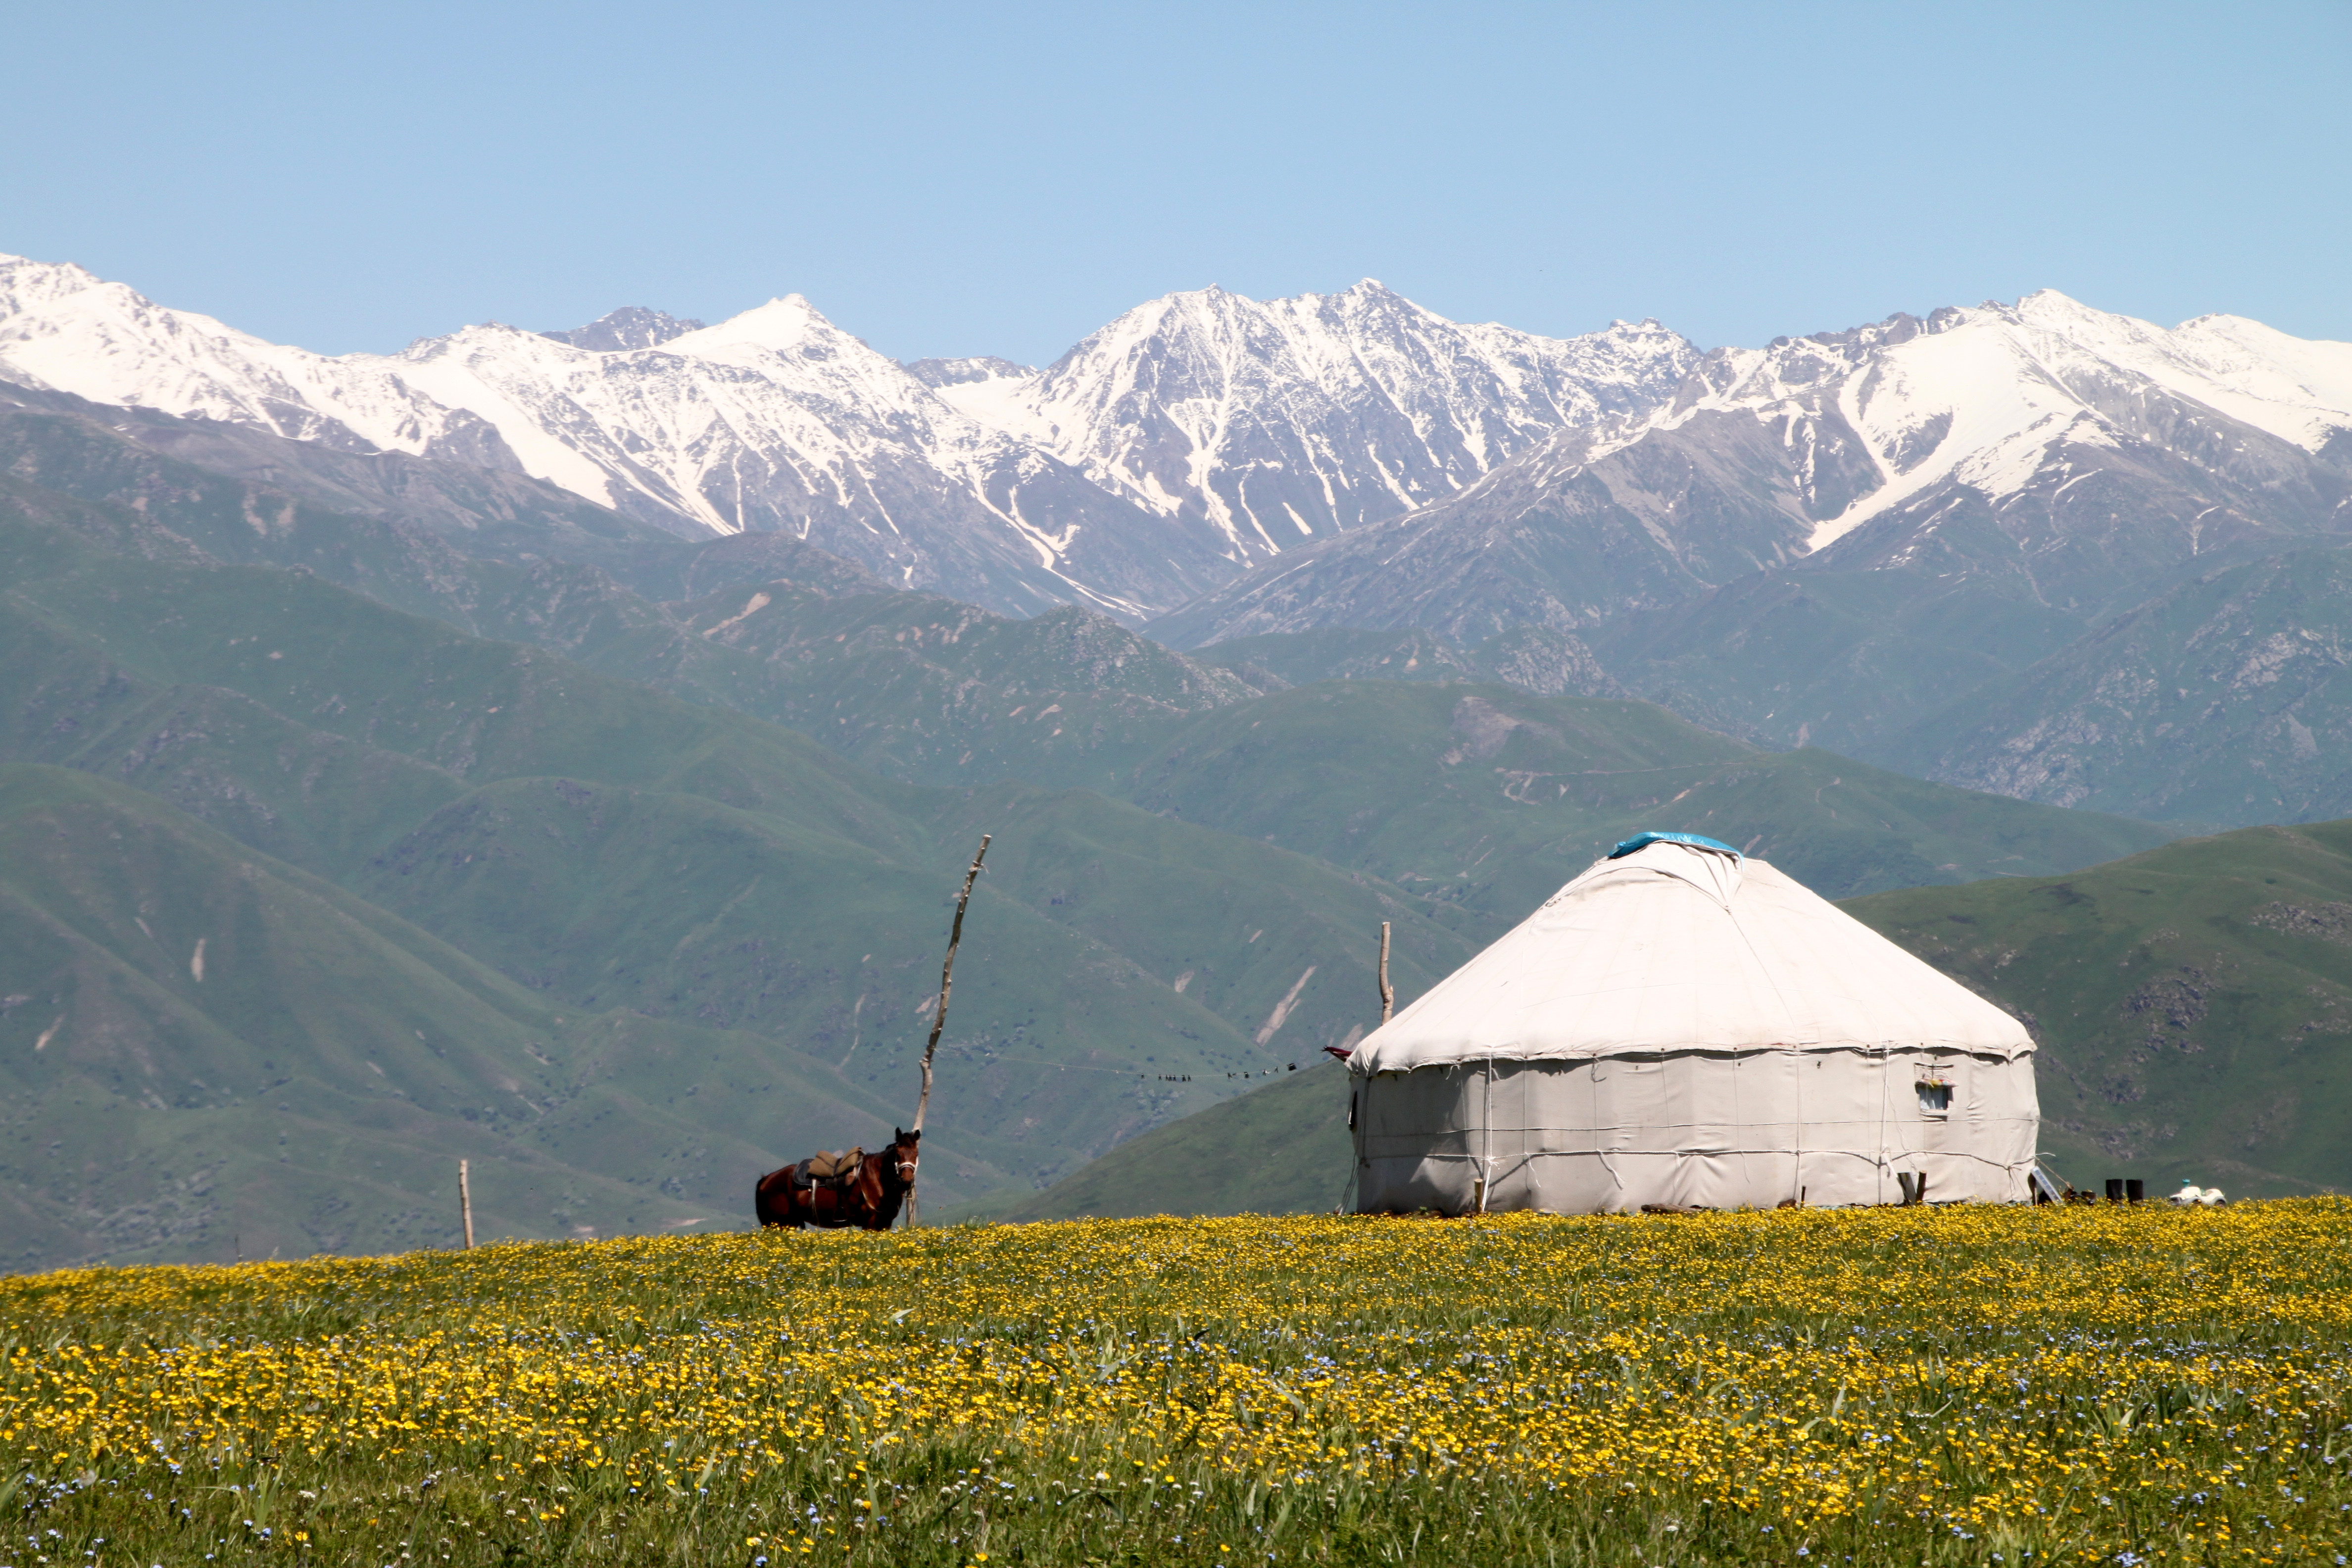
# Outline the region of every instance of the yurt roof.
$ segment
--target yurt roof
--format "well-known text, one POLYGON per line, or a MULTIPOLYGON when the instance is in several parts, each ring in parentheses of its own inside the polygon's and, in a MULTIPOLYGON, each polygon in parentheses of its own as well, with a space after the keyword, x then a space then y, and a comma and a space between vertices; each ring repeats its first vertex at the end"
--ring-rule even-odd
POLYGON ((1576 1059, 1673 1050, 1920 1048, 2011 1058, 2034 1049, 2023 1025, 1765 863, 1693 835, 1642 835, 1576 878, 1520 924, 1369 1037, 1349 1060, 1351 1070, 1372 1073, 1475 1061, 1576 1059))

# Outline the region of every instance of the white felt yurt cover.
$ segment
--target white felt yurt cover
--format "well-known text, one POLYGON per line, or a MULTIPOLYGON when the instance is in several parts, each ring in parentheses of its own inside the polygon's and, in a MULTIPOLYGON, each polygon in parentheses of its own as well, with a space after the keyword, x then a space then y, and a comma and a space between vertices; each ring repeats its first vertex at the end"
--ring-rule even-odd
POLYGON ((1360 1208, 1525 1206, 1578 1209, 1894 1201, 1899 1172, 1926 1174, 1930 1199, 2021 1197, 2039 1129, 2030 1037, 2023 1025, 1774 869, 1720 845, 1644 837, 1572 880, 1519 925, 1366 1039, 1348 1061, 1356 1088, 1360 1208))

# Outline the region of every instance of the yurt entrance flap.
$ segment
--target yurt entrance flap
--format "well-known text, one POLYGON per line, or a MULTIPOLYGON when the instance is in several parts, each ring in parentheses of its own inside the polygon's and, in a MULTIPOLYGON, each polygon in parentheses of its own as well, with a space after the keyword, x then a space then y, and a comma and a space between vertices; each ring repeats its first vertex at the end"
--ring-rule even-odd
POLYGON ((2024 1201, 2039 1125, 2031 1037, 2017 1021, 1763 863, 1690 836, 1643 836, 1581 874, 1520 925, 1369 1037, 1351 1058, 1358 1208, 1367 1212, 1526 1207, 1565 1212, 1899 1201, 1902 1174, 1925 1174, 1930 1198, 2024 1201))

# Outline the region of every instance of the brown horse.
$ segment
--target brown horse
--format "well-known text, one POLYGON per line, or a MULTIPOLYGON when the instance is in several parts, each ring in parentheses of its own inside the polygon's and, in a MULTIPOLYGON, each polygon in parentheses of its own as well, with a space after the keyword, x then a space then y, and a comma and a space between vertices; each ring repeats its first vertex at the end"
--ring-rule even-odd
POLYGON ((761 1176, 755 1186, 755 1211, 761 1226, 843 1228, 855 1226, 876 1230, 887 1229, 895 1222, 916 1179, 920 1132, 894 1129, 894 1142, 881 1150, 866 1155, 854 1173, 843 1177, 812 1179, 807 1159, 761 1176))

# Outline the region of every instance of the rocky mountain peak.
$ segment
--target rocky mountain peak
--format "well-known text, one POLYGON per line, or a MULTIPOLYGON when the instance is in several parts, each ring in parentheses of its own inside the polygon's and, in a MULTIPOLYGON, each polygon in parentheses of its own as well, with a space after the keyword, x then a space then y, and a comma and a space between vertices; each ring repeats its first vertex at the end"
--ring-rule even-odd
POLYGON ((663 311, 641 306, 624 306, 580 328, 543 331, 538 335, 580 349, 599 352, 614 352, 651 348, 707 327, 700 320, 674 317, 663 311))
POLYGON ((958 358, 932 358, 901 363, 908 374, 925 385, 936 389, 948 386, 969 385, 1003 380, 1025 380, 1040 374, 1033 367, 1024 366, 996 356, 975 356, 958 358))

